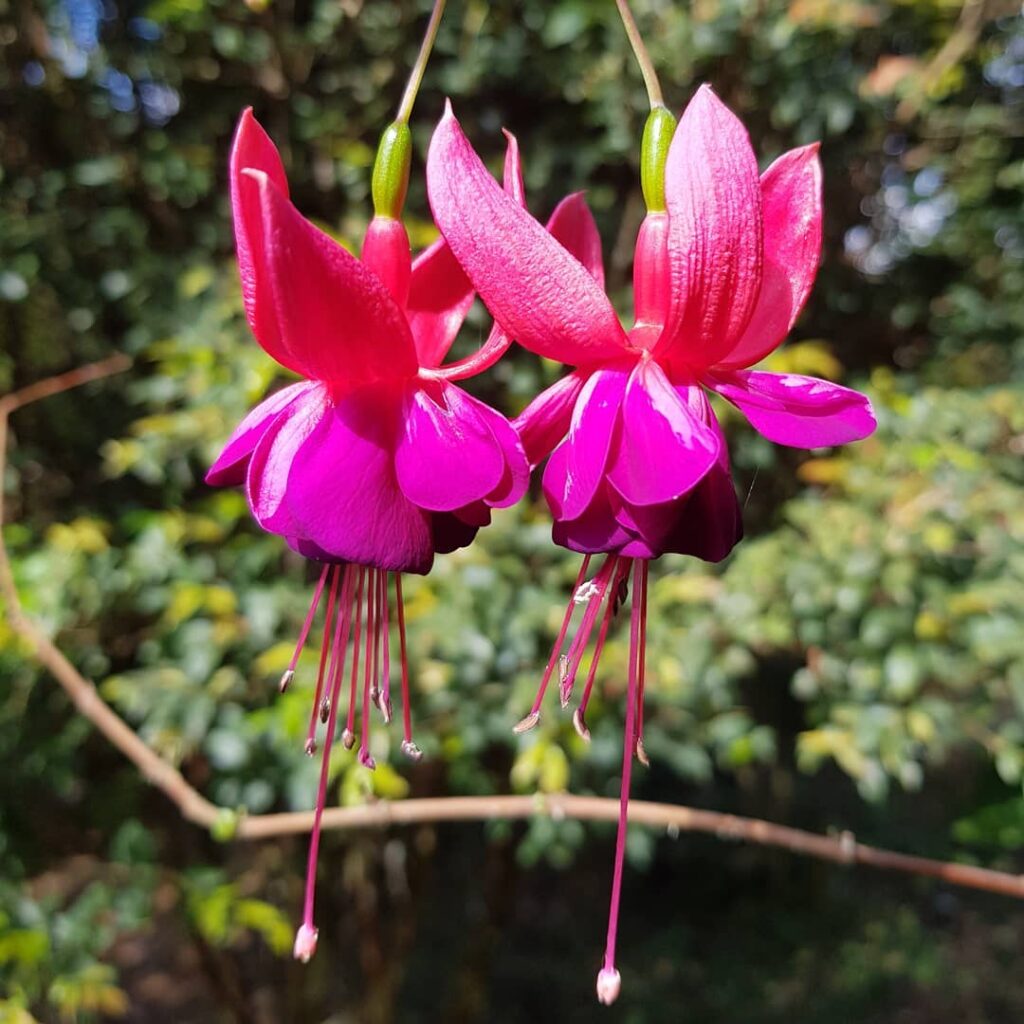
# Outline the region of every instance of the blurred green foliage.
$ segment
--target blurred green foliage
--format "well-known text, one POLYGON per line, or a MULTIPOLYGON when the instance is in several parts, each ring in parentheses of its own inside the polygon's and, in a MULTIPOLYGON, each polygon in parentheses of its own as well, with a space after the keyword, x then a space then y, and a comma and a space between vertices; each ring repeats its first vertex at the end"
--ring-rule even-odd
MULTIPOLYGON (((745 119, 764 163, 789 146, 820 138, 826 173, 826 252, 818 287, 776 369, 846 378, 869 389, 880 416, 878 435, 848 450, 803 454, 774 448, 725 414, 750 536, 722 567, 664 558, 653 577, 646 742, 655 764, 636 795, 705 803, 815 828, 850 827, 905 849, 1021 867, 1024 677, 1024 26, 1012 7, 984 0, 971 17, 939 0, 702 0, 694 5, 636 0, 636 12, 674 108, 704 79, 745 119)), ((276 383, 276 368, 247 335, 234 274, 224 168, 233 122, 250 103, 284 152, 298 206, 352 246, 367 220, 373 147, 396 104, 430 4, 384 0, 47 0, 0 0, 0 385, 14 388, 117 350, 137 358, 130 374, 20 410, 13 421, 5 532, 25 606, 147 741, 215 801, 236 812, 310 807, 317 768, 302 752, 315 649, 284 697, 275 688, 309 599, 308 567, 252 525, 241 495, 205 489, 200 475, 243 411, 276 383)), ((590 1019, 592 962, 600 934, 609 834, 570 821, 488 826, 488 838, 440 830, 326 839, 321 871, 322 953, 304 974, 287 965, 304 855, 301 841, 250 848, 195 834, 82 721, 0 621, 0 876, 0 1021, 319 1020, 349 1004, 361 1020, 449 1020, 590 1019)), ((847 891, 815 867, 631 832, 630 862, 651 869, 625 903, 627 1019, 678 1022, 684 995, 693 1019, 978 1021, 1020 1019, 1024 996, 1005 965, 1023 952, 988 904, 847 891), (696 872, 712 880, 697 897, 682 883, 696 872), (757 936, 765 918, 778 922, 769 947, 757 936)), ((527 709, 577 565, 552 545, 537 494, 407 588, 420 765, 402 764, 394 732, 375 731, 375 774, 338 749, 332 762, 332 799, 547 790, 616 792, 626 649, 620 634, 607 647, 587 748, 552 706, 534 732, 514 740, 509 727, 527 709)), ((637 166, 646 99, 612 3, 603 0, 451 1, 413 122, 416 151, 409 207, 415 244, 430 241, 421 156, 447 93, 478 148, 498 165, 503 124, 519 135, 532 210, 543 215, 564 193, 585 187, 605 238, 610 287, 626 309, 633 235, 642 213, 637 166)), ((476 386, 485 398, 512 413, 559 371, 516 352, 476 386)), ((485 337, 487 317, 476 309, 459 345, 467 352, 485 337)))

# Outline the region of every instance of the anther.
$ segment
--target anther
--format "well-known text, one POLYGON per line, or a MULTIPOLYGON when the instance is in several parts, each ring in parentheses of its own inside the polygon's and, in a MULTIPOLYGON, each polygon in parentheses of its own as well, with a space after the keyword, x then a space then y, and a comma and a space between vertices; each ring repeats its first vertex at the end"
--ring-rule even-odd
POLYGON ((642 738, 637 738, 635 746, 635 755, 638 761, 646 768, 650 768, 650 761, 642 738))
POLYGON ((418 746, 411 740, 404 740, 401 745, 401 749, 404 755, 414 762, 418 762, 422 757, 422 752, 418 746))
POLYGON ((367 751, 360 750, 358 757, 359 763, 366 768, 370 770, 375 770, 376 766, 375 759, 367 751))
POLYGON ((291 669, 287 669, 282 675, 279 684, 279 693, 284 694, 294 677, 294 671, 291 669))
POLYGON ((355 743, 355 737, 354 732, 346 728, 341 735, 341 741, 345 749, 351 750, 355 743))
POLYGON ((326 725, 330 714, 330 707, 331 707, 329 698, 325 697, 320 704, 319 715, 321 723, 326 725))
POLYGON ((537 725, 541 717, 539 711, 533 711, 517 723, 513 728, 514 734, 521 734, 531 730, 537 725))
POLYGON ((305 753, 311 757, 315 755, 317 748, 317 744, 315 739, 309 738, 305 744, 305 753))
POLYGON ((584 741, 589 743, 591 739, 591 734, 589 729, 586 724, 584 717, 582 708, 578 708, 574 711, 573 718, 573 725, 577 733, 584 741))
POLYGON ((600 593, 600 589, 594 580, 589 580, 577 588, 572 600, 576 604, 585 604, 600 593))

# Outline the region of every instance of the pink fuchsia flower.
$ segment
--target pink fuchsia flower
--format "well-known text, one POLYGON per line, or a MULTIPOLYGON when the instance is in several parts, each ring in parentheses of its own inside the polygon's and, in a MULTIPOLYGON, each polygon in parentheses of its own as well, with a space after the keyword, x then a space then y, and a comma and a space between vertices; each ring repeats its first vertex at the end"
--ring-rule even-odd
POLYGON ((315 825, 311 843, 305 919, 296 940, 295 956, 307 960, 314 950, 313 897, 320 824, 350 638, 352 649, 343 744, 354 746, 357 705, 361 704, 359 761, 369 769, 375 766, 369 750, 371 704, 390 720, 390 591, 393 587, 400 648, 405 753, 420 757, 411 732, 401 572, 427 573, 436 554, 465 546, 490 518, 490 508, 512 505, 524 492, 530 471, 517 435, 505 418, 454 383, 492 366, 510 344, 498 329, 475 355, 451 365, 442 365, 474 298, 473 288, 442 238, 411 262, 408 236, 397 217, 377 215, 369 226, 360 261, 304 218, 291 202, 281 157, 249 109, 242 115, 231 154, 229 179, 246 317, 258 342, 278 364, 304 378, 269 397, 245 417, 206 476, 215 486, 244 483, 254 517, 265 530, 282 535, 295 550, 325 564, 281 688, 290 682, 325 593, 327 598, 319 667, 306 744, 308 754, 316 752, 317 719, 326 729, 315 825))
POLYGON ((436 223, 498 323, 525 348, 576 368, 541 395, 515 422, 532 465, 549 456, 542 483, 554 520, 555 543, 587 554, 531 711, 516 728, 521 731, 538 723, 543 696, 557 665, 563 707, 568 703, 590 636, 597 627, 593 657, 574 725, 588 739, 585 713, 607 631, 633 577, 630 659, 620 825, 605 962, 598 979, 598 998, 611 1003, 620 989, 614 959, 629 781, 633 753, 646 764, 642 735, 648 561, 667 551, 690 554, 715 562, 725 557, 742 537, 741 514, 731 480, 727 446, 707 396, 715 392, 739 408, 756 430, 779 444, 809 448, 847 443, 870 435, 876 423, 867 397, 828 381, 750 369, 783 341, 802 310, 817 271, 822 244, 821 172, 816 145, 791 150, 760 175, 748 136, 740 121, 704 85, 686 108, 658 171, 657 195, 639 232, 634 261, 634 324, 627 332, 603 291, 599 255, 583 265, 495 186, 449 109, 435 131, 428 160, 428 189, 436 223), (583 605, 582 624, 563 655, 575 604, 583 605), (587 579, 591 556, 607 555, 591 581, 587 579))

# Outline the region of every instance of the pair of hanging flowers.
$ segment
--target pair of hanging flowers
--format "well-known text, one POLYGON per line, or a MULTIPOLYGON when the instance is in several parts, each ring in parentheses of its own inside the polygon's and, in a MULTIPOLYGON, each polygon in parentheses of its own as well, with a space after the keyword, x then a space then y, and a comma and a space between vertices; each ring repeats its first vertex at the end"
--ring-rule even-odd
POLYGON ((412 155, 408 118, 443 5, 438 3, 396 121, 384 132, 373 177, 374 212, 358 260, 308 221, 292 204, 281 157, 250 111, 243 112, 230 157, 230 189, 246 317, 257 341, 274 360, 303 379, 271 395, 242 420, 206 477, 212 485, 244 485, 254 519, 322 568, 282 689, 290 682, 321 605, 326 603, 319 663, 305 749, 313 756, 322 725, 322 760, 302 923, 295 941, 295 957, 307 961, 315 952, 314 885, 330 755, 345 707, 340 739, 372 770, 369 742, 373 709, 391 721, 392 624, 397 632, 405 754, 420 757, 412 732, 401 573, 428 573, 435 555, 469 545, 492 511, 520 501, 539 465, 555 543, 584 555, 556 642, 520 732, 538 723, 546 688, 557 673, 561 704, 570 704, 586 650, 593 651, 573 725, 589 739, 585 716, 604 644, 618 609, 631 593, 630 640, 619 824, 606 948, 596 987, 601 1002, 612 1003, 621 989, 615 954, 631 767, 634 755, 645 764, 643 713, 648 566, 667 551, 719 562, 742 537, 742 517, 731 479, 727 444, 707 396, 715 393, 737 407, 755 429, 771 441, 804 449, 841 444, 868 436, 876 425, 866 396, 827 381, 750 369, 783 342, 807 300, 821 256, 821 171, 816 145, 791 150, 761 174, 745 128, 707 85, 697 90, 677 124, 665 106, 625 5, 620 2, 653 102, 640 155, 646 210, 634 256, 634 321, 627 331, 605 293, 600 237, 582 195, 568 196, 543 226, 527 210, 516 139, 509 135, 503 185, 496 181, 476 155, 449 105, 432 137, 426 168, 428 196, 441 238, 413 260, 401 218, 412 155), (571 369, 513 421, 463 391, 458 383, 492 368, 513 342, 571 369), (445 359, 477 294, 494 316, 494 328, 479 352, 457 363, 445 359), (574 636, 569 635, 576 607, 583 609, 574 636))

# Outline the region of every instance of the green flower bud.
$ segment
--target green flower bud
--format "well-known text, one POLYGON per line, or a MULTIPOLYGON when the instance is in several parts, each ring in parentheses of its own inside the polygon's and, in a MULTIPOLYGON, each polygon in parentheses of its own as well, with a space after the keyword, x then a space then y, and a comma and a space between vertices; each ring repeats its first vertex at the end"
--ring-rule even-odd
POLYGON ((641 150, 641 185, 648 212, 660 212, 665 210, 665 169, 669 150, 676 126, 676 119, 666 107, 659 106, 652 109, 644 127, 641 150))
POLYGON ((396 219, 400 217, 406 196, 410 172, 412 143, 410 130, 407 124, 395 121, 387 127, 381 137, 373 170, 372 181, 372 197, 376 216, 396 219))

